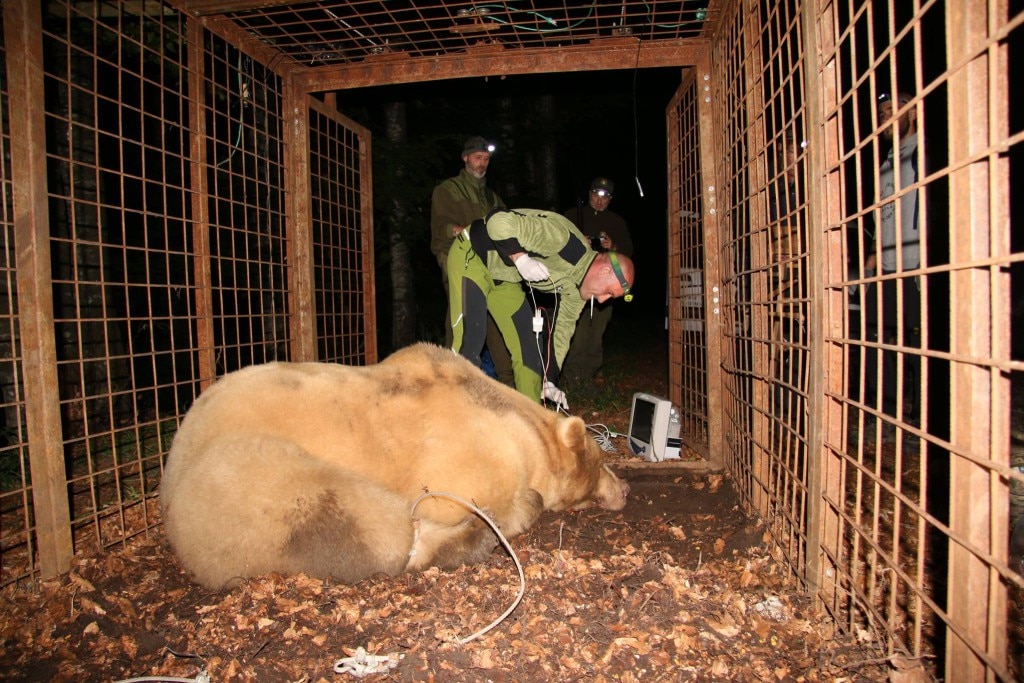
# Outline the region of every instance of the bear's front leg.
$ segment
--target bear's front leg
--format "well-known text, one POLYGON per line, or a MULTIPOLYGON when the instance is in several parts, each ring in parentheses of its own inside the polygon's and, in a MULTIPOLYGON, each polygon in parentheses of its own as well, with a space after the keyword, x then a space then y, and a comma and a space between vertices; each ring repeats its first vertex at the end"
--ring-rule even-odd
MULTIPOLYGON (((498 543, 498 538, 491 526, 475 514, 468 514, 457 523, 443 522, 427 517, 414 520, 415 538, 406 571, 420 571, 432 566, 448 569, 484 561, 498 543)), ((482 511, 498 528, 506 538, 511 538, 525 531, 537 520, 544 508, 542 495, 532 489, 524 489, 514 494, 500 509, 488 509, 482 511)))
POLYGON ((491 527, 474 514, 470 514, 456 525, 443 524, 428 518, 414 519, 414 540, 406 571, 421 571, 433 566, 445 569, 452 569, 464 564, 472 564, 485 560, 499 542, 491 527))

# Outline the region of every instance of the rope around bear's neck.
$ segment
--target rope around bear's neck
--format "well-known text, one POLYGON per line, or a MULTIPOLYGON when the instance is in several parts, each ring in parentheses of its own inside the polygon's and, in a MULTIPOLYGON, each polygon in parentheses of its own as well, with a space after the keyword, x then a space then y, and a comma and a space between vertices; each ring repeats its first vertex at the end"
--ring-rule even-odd
MULTIPOLYGON (((504 613, 484 628, 464 638, 456 638, 456 644, 463 645, 481 636, 496 626, 511 614, 521 601, 525 593, 525 577, 523 568, 517 556, 508 541, 497 526, 485 513, 472 503, 457 495, 445 492, 428 492, 418 497, 411 507, 410 514, 414 515, 416 508, 423 499, 430 497, 438 497, 447 498, 463 505, 472 511, 489 525, 512 558, 518 571, 520 582, 520 588, 517 596, 504 613)), ((414 540, 418 539, 419 530, 417 525, 414 540)), ((413 548, 410 552, 410 558, 416 553, 413 548)), ((419 521, 413 516, 414 522, 419 521)))

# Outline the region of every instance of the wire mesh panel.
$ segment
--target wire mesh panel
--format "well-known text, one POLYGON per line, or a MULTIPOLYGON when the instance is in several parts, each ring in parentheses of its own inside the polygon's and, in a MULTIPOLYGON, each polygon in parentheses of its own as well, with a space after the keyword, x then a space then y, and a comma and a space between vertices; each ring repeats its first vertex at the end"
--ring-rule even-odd
POLYGON ((668 320, 670 338, 679 342, 670 347, 670 396, 680 409, 680 435, 684 444, 707 458, 709 441, 707 338, 705 301, 718 298, 705 296, 704 233, 698 116, 697 76, 691 72, 668 108, 670 180, 670 209, 669 261, 672 269, 669 279, 668 320))
POLYGON ((220 354, 217 360, 218 375, 256 363, 289 359, 289 343, 284 204, 284 181, 280 76, 214 35, 206 34, 204 78, 210 199, 209 204, 211 275, 213 315, 216 320, 214 343, 220 354))
POLYGON ((835 571, 844 590, 825 602, 846 612, 849 626, 876 632, 894 651, 941 658, 948 680, 1012 679, 1007 663, 1007 591, 1020 593, 1020 567, 1008 568, 1008 484, 1020 476, 1009 468, 1011 378, 1020 376, 1020 358, 1011 358, 1010 307, 1020 301, 1020 287, 1012 289, 1010 272, 1020 272, 1021 245, 1009 232, 1010 194, 1011 165, 1020 157, 1021 124, 1010 125, 1010 57, 1021 50, 1020 16, 1009 18, 1007 3, 995 1, 965 4, 952 2, 821 2, 823 59, 837 68, 821 77, 838 95, 826 103, 828 120, 835 122, 837 155, 825 173, 839 172, 842 193, 825 228, 836 234, 849 274, 828 284, 850 295, 844 341, 847 345, 846 443, 830 443, 842 467, 827 485, 827 506, 840 519, 838 544, 827 546, 826 571, 835 571))
POLYGON ((316 306, 316 330, 318 357, 320 361, 359 364, 376 360, 376 332, 373 281, 365 274, 373 272, 372 217, 369 202, 370 175, 366 166, 370 156, 368 131, 350 120, 313 101, 310 110, 310 167, 315 181, 311 190, 313 234, 313 263, 316 306))
POLYGON ((613 4, 546 2, 455 4, 448 2, 402 2, 374 0, 323 0, 265 7, 257 3, 233 13, 229 2, 193 2, 189 5, 202 12, 202 4, 225 11, 241 27, 273 45, 299 63, 311 66, 341 64, 394 54, 422 57, 489 43, 531 47, 584 45, 598 38, 642 36, 646 38, 671 39, 700 36, 710 15, 707 0, 688 0, 672 2, 630 0, 613 4))
POLYGON ((744 73, 760 74, 760 67, 751 67, 747 62, 758 55, 748 48, 748 33, 757 26, 749 24, 751 17, 733 7, 731 13, 724 13, 716 42, 712 45, 711 104, 715 121, 714 135, 718 212, 720 219, 720 264, 722 283, 722 309, 723 367, 727 377, 723 390, 726 395, 723 404, 726 466, 735 473, 738 491, 753 508, 762 509, 761 495, 767 476, 763 470, 764 416, 767 412, 767 393, 764 387, 769 358, 764 278, 766 250, 762 241, 765 233, 764 170, 753 163, 749 149, 761 111, 750 104, 744 73), (761 203, 753 201, 755 187, 761 188, 761 203), (761 431, 755 434, 755 422, 761 431))
POLYGON ((187 217, 188 178, 183 120, 183 23, 173 15, 139 15, 126 6, 50 3, 43 17, 53 293, 58 387, 75 546, 90 541, 106 546, 157 523, 153 498, 164 452, 192 393, 187 384, 179 394, 179 378, 192 376, 187 217))
POLYGON ((730 65, 713 74, 715 115, 729 122, 720 130, 718 179, 723 215, 722 249, 724 333, 727 340, 725 362, 729 374, 727 407, 731 421, 726 431, 733 464, 740 474, 742 494, 765 518, 799 576, 804 571, 807 528, 808 370, 811 320, 808 261, 809 256, 802 70, 803 58, 799 2, 750 2, 725 17, 712 63, 730 65))
MULTIPOLYGON (((159 3, 57 2, 40 7, 31 2, 17 3, 19 32, 4 31, 3 62, 6 67, 12 35, 19 54, 18 102, 11 102, 5 77, 0 83, 4 250, 0 268, 3 307, 0 311, 0 366, 3 370, 5 439, 0 445, 0 586, 66 570, 72 552, 122 543, 159 523, 156 494, 163 461, 179 422, 204 387, 219 375, 251 364, 291 358, 293 346, 292 289, 312 291, 311 276, 293 269, 288 257, 310 233, 289 222, 285 199, 288 186, 282 77, 229 41, 159 3), (11 219, 12 198, 22 197, 17 223, 11 219), (28 364, 35 368, 31 384, 20 376, 28 364), (32 350, 32 364, 21 362, 24 348, 32 350), (27 309, 32 325, 18 324, 27 309), (11 258, 18 254, 17 283, 11 258), (17 120, 18 136, 7 125, 17 120), (45 494, 37 481, 44 474, 45 494)), ((373 357, 372 267, 366 194, 368 140, 331 128, 339 142, 319 151, 320 170, 330 168, 329 203, 336 209, 322 231, 342 238, 318 254, 342 264, 329 296, 343 302, 344 315, 329 307, 324 316, 343 318, 347 359, 357 363, 373 357)))
POLYGON ((769 501, 767 514, 774 534, 802 575, 806 571, 808 460, 808 408, 811 310, 810 305, 810 233, 807 214, 804 73, 804 45, 801 20, 802 3, 794 1, 758 4, 755 41, 764 70, 754 83, 763 102, 763 132, 765 144, 765 187, 753 187, 757 203, 766 198, 767 235, 763 238, 765 261, 756 260, 754 270, 767 287, 764 300, 769 343, 767 412, 768 442, 761 444, 769 453, 765 486, 769 501))
POLYGON ((1013 198, 1009 181, 1021 157, 1021 117, 1010 112, 1009 72, 1020 56, 1021 15, 1009 16, 1007 3, 913 3, 848 1, 735 3, 724 8, 712 50, 714 102, 723 270, 727 458, 743 498, 762 515, 798 577, 814 589, 839 623, 897 654, 937 659, 948 680, 1011 679, 1020 674, 1021 578, 1024 532, 1014 546, 1011 491, 1024 490, 1010 447, 1024 416, 1016 401, 1021 373, 1020 324, 1022 240, 1007 228, 1022 202, 1013 198), (804 46, 810 39, 815 47, 808 67, 804 46), (817 353, 821 376, 809 373, 817 353))

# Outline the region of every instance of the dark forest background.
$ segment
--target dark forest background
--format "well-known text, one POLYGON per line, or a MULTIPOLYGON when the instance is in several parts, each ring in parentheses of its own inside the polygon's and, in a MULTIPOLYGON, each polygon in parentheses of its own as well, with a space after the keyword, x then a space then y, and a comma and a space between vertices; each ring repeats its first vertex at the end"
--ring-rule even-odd
POLYGON ((480 134, 496 143, 487 177, 488 185, 499 194, 510 208, 543 208, 562 212, 585 200, 591 179, 599 175, 611 178, 616 185, 611 209, 626 218, 635 243, 638 274, 635 299, 627 313, 655 331, 662 328, 665 301, 667 232, 666 203, 666 137, 665 108, 681 82, 683 70, 674 68, 481 78, 338 91, 336 104, 342 113, 370 129, 372 138, 378 338, 381 357, 416 340, 442 341, 445 304, 439 269, 429 249, 430 199, 434 186, 463 168, 460 156, 465 139, 480 134))

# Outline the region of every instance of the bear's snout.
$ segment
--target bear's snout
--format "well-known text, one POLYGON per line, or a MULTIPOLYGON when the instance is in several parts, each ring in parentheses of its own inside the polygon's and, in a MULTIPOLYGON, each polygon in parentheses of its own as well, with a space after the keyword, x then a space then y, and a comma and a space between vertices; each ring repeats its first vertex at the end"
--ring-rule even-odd
POLYGON ((624 508, 630 488, 626 481, 616 476, 606 464, 603 469, 594 500, 599 506, 611 510, 620 510, 624 508))

